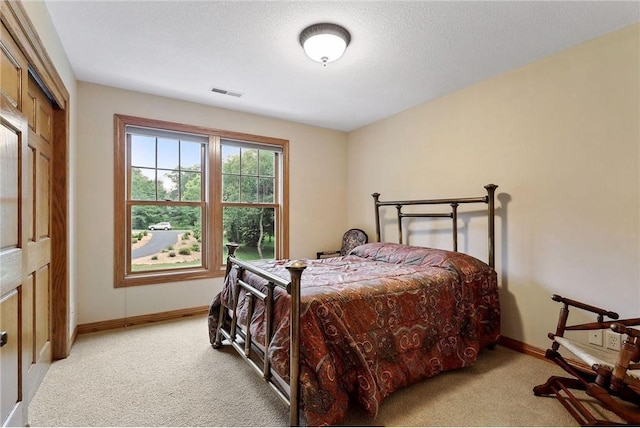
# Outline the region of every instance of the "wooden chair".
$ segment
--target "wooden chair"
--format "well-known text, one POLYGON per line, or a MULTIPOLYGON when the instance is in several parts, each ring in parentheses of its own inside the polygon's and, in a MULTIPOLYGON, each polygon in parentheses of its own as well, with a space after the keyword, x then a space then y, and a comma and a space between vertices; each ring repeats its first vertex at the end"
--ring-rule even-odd
POLYGON ((348 254, 351 250, 357 246, 364 244, 368 242, 368 236, 363 230, 355 228, 350 229, 343 235, 341 248, 337 250, 331 251, 321 251, 317 252, 317 258, 343 256, 348 254))
POLYGON ((537 386, 532 390, 536 396, 555 396, 576 420, 581 425, 616 425, 616 423, 596 417, 579 398, 572 394, 571 389, 585 391, 587 395, 596 399, 606 409, 614 413, 629 424, 636 425, 640 424, 640 330, 631 327, 640 325, 640 318, 619 320, 617 313, 559 296, 555 294, 552 299, 563 304, 561 309, 555 335, 549 332, 549 337, 553 342, 551 348, 547 350, 545 356, 569 373, 571 377, 551 376, 546 383, 537 386), (621 335, 622 344, 620 351, 610 351, 581 343, 573 339, 565 337, 565 332, 572 331, 610 329, 621 335), (597 315, 596 322, 572 325, 567 325, 570 306, 597 315), (560 347, 566 349, 578 358, 580 362, 566 360, 558 351, 560 347))

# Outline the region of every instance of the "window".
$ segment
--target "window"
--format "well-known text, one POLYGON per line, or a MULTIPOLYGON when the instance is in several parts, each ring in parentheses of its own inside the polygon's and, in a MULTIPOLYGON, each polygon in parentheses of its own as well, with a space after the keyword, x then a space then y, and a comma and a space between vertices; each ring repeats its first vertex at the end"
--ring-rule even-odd
POLYGON ((283 258, 288 256, 287 176, 286 171, 288 142, 284 140, 139 118, 116 115, 115 170, 115 287, 185 280, 223 275, 227 242, 237 242, 240 246, 236 255, 246 260, 283 258))

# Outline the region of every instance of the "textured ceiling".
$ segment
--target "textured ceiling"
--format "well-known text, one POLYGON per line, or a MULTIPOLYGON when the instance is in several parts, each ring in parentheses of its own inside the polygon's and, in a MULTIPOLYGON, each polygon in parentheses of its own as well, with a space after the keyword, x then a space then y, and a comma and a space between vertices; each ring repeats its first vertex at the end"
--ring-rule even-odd
POLYGON ((640 2, 582 1, 555 2, 483 1, 330 1, 64 1, 44 0, 76 76, 80 80, 304 123, 332 129, 349 131, 609 32, 640 21, 640 2), (334 22, 348 29, 353 39, 343 57, 325 68, 307 58, 298 42, 299 31, 316 22, 334 22), (210 92, 213 86, 244 94, 239 98, 210 92))

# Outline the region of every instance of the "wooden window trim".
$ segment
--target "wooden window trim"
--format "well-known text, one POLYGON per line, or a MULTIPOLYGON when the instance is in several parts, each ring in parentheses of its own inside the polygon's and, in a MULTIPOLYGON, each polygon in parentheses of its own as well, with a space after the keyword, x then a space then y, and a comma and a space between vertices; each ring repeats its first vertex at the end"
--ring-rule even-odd
POLYGON ((287 258, 289 253, 289 228, 288 195, 289 177, 288 172, 289 144, 287 140, 164 121, 117 114, 114 117, 114 264, 114 288, 202 279, 224 276, 224 267, 222 263, 222 208, 219 164, 221 163, 220 139, 247 141, 281 147, 282 168, 280 179, 281 202, 276 206, 276 218, 279 223, 277 239, 281 242, 276 254, 276 258, 287 258), (171 130, 180 132, 209 135, 208 154, 206 164, 208 180, 205 186, 208 200, 203 218, 202 239, 206 239, 206 250, 203 254, 203 267, 173 271, 154 271, 127 275, 127 268, 130 240, 127 239, 130 219, 126 202, 127 161, 126 156, 126 125, 130 125, 171 130))

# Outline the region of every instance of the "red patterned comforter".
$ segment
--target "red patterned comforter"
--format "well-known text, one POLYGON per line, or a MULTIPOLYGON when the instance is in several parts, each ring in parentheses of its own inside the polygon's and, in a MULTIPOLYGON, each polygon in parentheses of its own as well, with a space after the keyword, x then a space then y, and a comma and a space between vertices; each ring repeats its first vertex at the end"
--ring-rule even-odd
MULTIPOLYGON (((496 342, 500 331, 500 313, 496 272, 486 264, 468 255, 441 250, 387 243, 371 243, 357 247, 348 256, 308 261, 302 277, 301 306, 301 342, 300 346, 302 414, 308 425, 332 425, 340 422, 346 412, 350 396, 355 396, 368 412, 375 416, 383 399, 397 389, 448 370, 473 365, 481 348, 496 342)), ((289 297, 284 290, 278 288, 276 293, 274 339, 268 352, 273 368, 288 380, 289 352, 289 297)), ((210 340, 213 344, 221 300, 230 306, 233 295, 226 282, 223 290, 212 302, 209 315, 210 340)), ((251 328, 254 340, 264 344, 264 312, 261 304, 257 303, 251 328)), ((288 280, 287 260, 255 262, 258 266, 288 280)), ((266 282, 252 273, 245 272, 245 281, 261 288, 266 282)), ((246 300, 240 295, 240 324, 246 325, 246 300)), ((228 280, 235 280, 236 270, 232 270, 228 280)))

